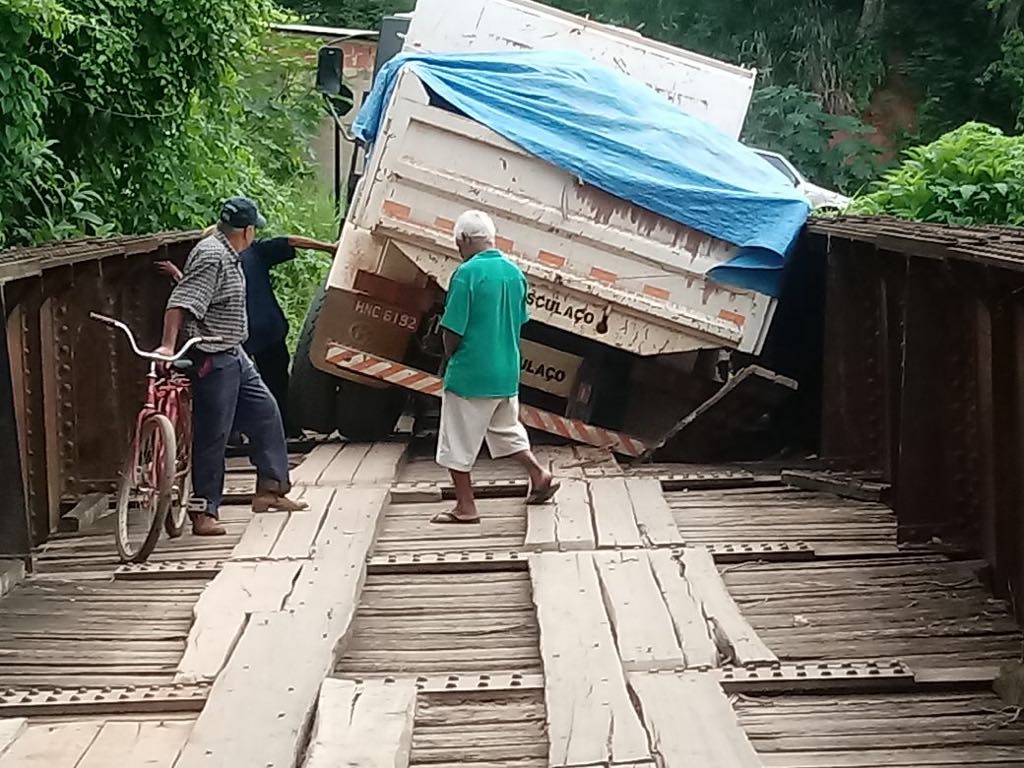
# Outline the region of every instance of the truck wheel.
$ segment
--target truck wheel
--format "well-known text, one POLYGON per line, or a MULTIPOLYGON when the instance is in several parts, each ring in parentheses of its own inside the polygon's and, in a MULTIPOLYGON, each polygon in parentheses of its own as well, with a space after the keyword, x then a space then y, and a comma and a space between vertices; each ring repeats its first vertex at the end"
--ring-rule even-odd
POLYGON ((289 419, 294 427, 305 429, 321 434, 330 434, 336 427, 335 406, 338 399, 339 379, 314 367, 310 359, 310 352, 314 338, 316 322, 324 304, 326 295, 325 287, 321 286, 314 295, 306 314, 293 359, 289 387, 289 419))
POLYGON ((337 379, 338 388, 335 409, 335 427, 341 435, 354 442, 371 442, 383 439, 390 435, 402 413, 406 398, 404 390, 396 387, 378 388, 361 385, 350 380, 337 379))

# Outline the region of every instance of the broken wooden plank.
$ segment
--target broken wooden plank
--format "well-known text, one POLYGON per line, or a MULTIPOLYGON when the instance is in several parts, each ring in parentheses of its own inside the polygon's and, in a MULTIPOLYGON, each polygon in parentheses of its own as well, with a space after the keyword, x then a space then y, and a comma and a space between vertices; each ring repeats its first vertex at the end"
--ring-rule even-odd
POLYGON ((615 639, 623 667, 628 671, 640 671, 678 668, 684 666, 684 656, 665 602, 653 574, 648 554, 644 549, 614 552, 599 552, 594 554, 607 613, 613 625, 615 639))
POLYGON ((633 513, 644 542, 653 546, 675 545, 683 543, 683 539, 676 524, 667 500, 665 499, 660 482, 655 478, 628 478, 625 482, 633 513))
POLYGON ((358 684, 353 681, 327 678, 321 686, 314 729, 304 768, 332 768, 343 765, 352 768, 407 768, 410 758, 417 691, 415 680, 407 679, 390 682, 371 680, 358 684))
POLYGON ((93 525, 98 519, 109 511, 110 496, 105 493, 91 493, 82 497, 71 510, 61 516, 58 530, 62 532, 79 532, 93 525))
POLYGON ((658 550, 648 553, 653 574, 666 604, 677 635, 681 643, 685 666, 689 668, 716 667, 719 661, 718 650, 700 604, 687 581, 683 578, 679 561, 668 550, 658 550))
POLYGON ((651 760, 646 734, 630 701, 602 598, 596 570, 591 553, 543 553, 530 557, 530 569, 540 634, 540 650, 544 665, 549 745, 549 765, 555 768, 570 766, 616 764, 651 760))
POLYGON ((320 445, 306 455, 298 466, 291 473, 291 481, 294 486, 307 485, 316 485, 324 471, 344 448, 344 444, 335 444, 320 445))
POLYGON ((102 723, 87 721, 89 722, 40 725, 29 725, 0 756, 0 768, 75 768, 86 751, 97 735, 102 723))
POLYGON ((357 488, 336 494, 315 542, 313 559, 305 563, 282 612, 253 614, 237 645, 211 689, 207 705, 199 717, 175 768, 231 768, 242 765, 256 765, 268 768, 290 768, 295 765, 311 724, 320 684, 334 665, 336 654, 350 628, 366 573, 366 563, 388 495, 387 485, 376 488, 357 488), (286 653, 286 663, 273 663, 286 653))
POLYGON ((149 768, 172 768, 192 726, 189 721, 111 721, 104 724, 96 738, 75 768, 109 768, 116 765, 131 766, 145 766, 149 768))
POLYGON ((269 557, 272 550, 288 520, 289 512, 268 512, 254 515, 247 525, 241 538, 232 551, 231 559, 252 559, 269 557))
POLYGON ((177 667, 175 681, 188 683, 214 678, 221 669, 242 632, 249 615, 256 612, 280 610, 286 597, 290 592, 300 567, 300 563, 287 561, 264 561, 254 563, 228 562, 204 590, 193 609, 194 621, 189 633, 184 654, 177 667))
POLYGON ((535 551, 568 551, 594 549, 596 545, 587 485, 583 481, 567 479, 560 481, 562 485, 551 504, 527 506, 527 530, 523 548, 535 551))
POLYGON ((795 488, 812 491, 831 493, 841 497, 870 502, 882 502, 883 498, 890 488, 889 484, 860 478, 853 474, 827 471, 794 470, 784 470, 781 474, 782 482, 795 488))
POLYGON ((297 558, 301 559, 310 558, 315 539, 335 493, 335 489, 331 487, 322 487, 304 486, 298 498, 310 505, 307 510, 290 513, 271 549, 269 556, 273 559, 297 558))
POLYGON ((25 579, 26 572, 26 568, 24 560, 12 559, 0 559, 0 597, 6 595, 25 579))
POLYGON ((716 644, 721 656, 739 665, 771 663, 777 661, 776 655, 769 649, 742 615, 738 607, 728 591, 716 567, 711 552, 702 546, 683 549, 680 559, 683 567, 683 576, 701 607, 702 612, 711 626, 716 644))
POLYGON ((27 721, 24 717, 19 718, 6 718, 0 719, 0 757, 4 754, 19 736, 25 731, 27 721))
POLYGON ((796 381, 758 366, 749 366, 734 376, 717 392, 674 426, 662 439, 655 441, 641 458, 646 459, 657 453, 659 461, 713 462, 724 458, 731 447, 744 438, 752 425, 756 425, 762 416, 778 406, 799 387, 796 381))
POLYGON ((598 547, 638 547, 642 544, 640 531, 633 513, 633 507, 624 478, 602 478, 589 481, 589 492, 598 547))
POLYGON ((574 452, 572 444, 564 446, 536 446, 533 450, 536 460, 558 478, 583 480, 585 476, 579 459, 574 452))
POLYGON ((698 673, 671 674, 667 673, 631 673, 629 683, 637 698, 651 742, 651 748, 659 766, 666 768, 762 768, 761 760, 748 739, 724 693, 712 677, 698 673))

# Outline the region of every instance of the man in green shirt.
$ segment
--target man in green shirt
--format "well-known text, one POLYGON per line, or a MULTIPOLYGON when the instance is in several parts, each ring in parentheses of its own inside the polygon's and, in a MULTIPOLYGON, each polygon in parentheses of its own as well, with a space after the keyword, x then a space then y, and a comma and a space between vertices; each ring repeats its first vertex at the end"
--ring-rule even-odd
POLYGON ((485 439, 492 458, 513 458, 525 468, 531 481, 527 503, 540 504, 551 500, 558 488, 550 472, 542 468, 532 454, 526 430, 519 420, 520 332, 528 317, 526 308, 527 282, 519 268, 495 248, 496 228, 489 215, 479 211, 467 211, 455 225, 455 241, 463 261, 451 277, 444 314, 441 321, 446 360, 437 456, 437 462, 450 471, 456 494, 456 508, 433 517, 433 523, 479 523, 470 474, 485 439))

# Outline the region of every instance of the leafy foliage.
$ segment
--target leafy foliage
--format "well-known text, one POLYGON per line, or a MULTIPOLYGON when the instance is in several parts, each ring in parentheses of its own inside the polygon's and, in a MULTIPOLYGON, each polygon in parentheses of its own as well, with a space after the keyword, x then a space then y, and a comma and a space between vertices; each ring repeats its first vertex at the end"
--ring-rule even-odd
POLYGON ((272 221, 333 237, 334 219, 317 200, 310 146, 322 118, 321 104, 312 87, 315 56, 314 45, 286 43, 265 33, 271 21, 279 17, 270 0, 0 0, 0 109, 6 120, 0 135, 0 154, 9 160, 0 167, 0 243, 32 242, 84 233, 137 232, 201 226, 212 220, 218 200, 241 191, 258 199, 272 221))
POLYGON ((844 192, 854 192, 876 177, 879 169, 878 150, 867 138, 874 131, 856 117, 831 114, 824 110, 820 101, 815 95, 790 86, 765 86, 755 91, 743 136, 744 142, 752 146, 782 152, 806 176, 817 183, 836 188, 844 192))
POLYGON ((412 10, 416 0, 283 0, 283 5, 315 22, 339 27, 355 29, 377 29, 383 17, 390 14, 412 10))
POLYGON ((995 127, 978 123, 968 123, 930 144, 907 150, 905 160, 882 178, 869 193, 855 199, 849 212, 872 215, 891 215, 914 220, 962 225, 999 224, 1024 225, 1024 137, 1010 137, 995 127))

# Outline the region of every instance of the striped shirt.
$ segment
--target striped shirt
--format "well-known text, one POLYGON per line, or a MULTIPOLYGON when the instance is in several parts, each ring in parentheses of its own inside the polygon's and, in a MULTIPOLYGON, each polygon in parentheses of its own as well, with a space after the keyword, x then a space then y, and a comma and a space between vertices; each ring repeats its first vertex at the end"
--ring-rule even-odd
POLYGON ((248 337, 245 281, 239 256, 222 233, 218 232, 200 241, 191 252, 185 264, 183 276, 172 292, 167 305, 167 309, 178 308, 187 311, 185 329, 187 336, 222 337, 220 342, 197 345, 200 350, 209 353, 226 351, 243 343, 248 337))

